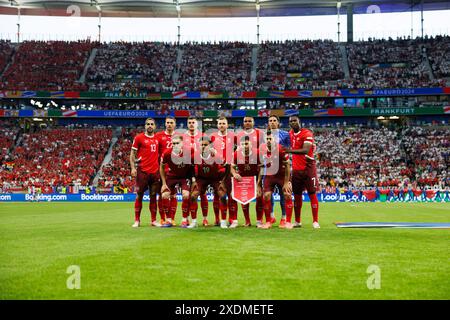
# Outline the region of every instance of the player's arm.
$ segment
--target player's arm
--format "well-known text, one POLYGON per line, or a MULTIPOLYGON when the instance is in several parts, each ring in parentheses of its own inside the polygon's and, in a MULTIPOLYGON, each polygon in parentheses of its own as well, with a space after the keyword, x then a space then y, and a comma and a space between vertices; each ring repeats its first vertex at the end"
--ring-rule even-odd
POLYGON ((303 144, 303 147, 300 149, 286 149, 285 151, 286 153, 297 154, 308 154, 313 144, 313 143, 309 141, 305 141, 303 144))
POLYGON ((258 197, 262 196, 262 178, 264 174, 264 168, 262 165, 259 169, 257 180, 257 193, 258 197))
POLYGON ((231 166, 231 173, 232 177, 239 181, 243 180, 242 179, 242 177, 238 174, 236 170, 236 166, 233 164, 231 166))
POLYGON ((135 149, 131 149, 130 158, 131 175, 132 177, 136 177, 137 174, 136 165, 135 166, 136 160, 137 150, 135 149))
POLYGON ((162 157, 160 163, 160 168, 159 168, 161 180, 162 185, 161 189, 161 193, 165 193, 163 192, 170 189, 168 187, 167 185, 167 181, 166 177, 165 166, 164 157, 162 157))
POLYGON ((288 193, 292 193, 292 186, 290 182, 290 177, 291 173, 290 162, 291 161, 287 160, 283 162, 283 163, 285 167, 284 185, 283 187, 284 191, 288 193))

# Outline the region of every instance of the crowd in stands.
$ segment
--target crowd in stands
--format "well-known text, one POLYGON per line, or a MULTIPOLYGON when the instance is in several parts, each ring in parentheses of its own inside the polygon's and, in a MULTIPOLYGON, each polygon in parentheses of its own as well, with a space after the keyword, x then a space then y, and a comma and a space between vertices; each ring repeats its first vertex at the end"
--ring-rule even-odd
POLYGON ((238 42, 222 42, 205 44, 193 43, 189 43, 181 45, 182 55, 182 61, 179 67, 179 75, 177 83, 177 90, 190 91, 211 91, 215 92, 219 91, 238 92, 247 91, 252 88, 250 82, 252 63, 252 45, 248 43, 238 42))
POLYGON ((446 36, 438 36, 429 40, 425 44, 430 63, 433 71, 434 76, 438 79, 446 78, 450 77, 450 37, 446 36))
POLYGON ((177 54, 176 47, 170 44, 147 42, 138 43, 120 42, 114 43, 106 43, 99 46, 93 62, 89 69, 87 76, 87 81, 90 85, 90 90, 97 91, 125 91, 142 90, 155 91, 157 87, 159 91, 171 91, 169 87, 160 88, 161 85, 170 87, 177 54))
POLYGON ((13 147, 17 137, 20 130, 15 121, 10 119, 5 119, 0 122, 0 166, 5 160, 5 162, 9 160, 9 150, 13 147))
POLYGON ((46 90, 51 91, 64 90, 68 91, 75 90, 87 90, 87 85, 77 82, 82 74, 85 63, 89 56, 94 44, 88 41, 67 42, 61 41, 51 41, 47 42, 37 41, 25 41, 19 45, 16 52, 12 58, 11 65, 5 70, 0 83, 0 89, 19 90, 46 90))
POLYGON ((113 130, 105 128, 80 128, 68 126, 44 129, 29 133, 24 133, 22 141, 15 149, 11 156, 9 161, 13 163, 12 168, 8 168, 4 166, 0 169, 0 184, 7 184, 11 187, 18 187, 27 188, 32 185, 39 188, 66 186, 75 184, 84 185, 89 185, 100 167, 109 146, 113 130))
POLYGON ((349 88, 388 88, 445 86, 450 73, 450 36, 438 36, 433 38, 370 40, 345 45, 350 75, 347 79, 343 69, 345 65, 339 44, 329 40, 297 40, 265 42, 258 46, 256 77, 252 82, 253 54, 254 44, 239 42, 199 43, 187 43, 177 46, 173 44, 150 42, 123 42, 103 43, 84 41, 71 42, 55 41, 25 41, 18 45, 15 54, 9 41, 0 41, 0 71, 7 66, 0 83, 0 89, 20 90, 113 91, 131 92, 192 91, 227 91, 233 94, 245 91, 264 90, 313 90, 349 88), (90 55, 96 49, 95 59, 90 63, 84 84, 78 82, 90 55))
POLYGON ((11 55, 12 55, 13 51, 13 46, 10 41, 0 40, 0 74, 1 74, 3 70, 4 70, 8 63, 11 55))
POLYGON ((114 146, 112 152, 112 158, 111 162, 101 167, 101 173, 99 177, 98 184, 101 187, 114 187, 125 188, 128 190, 133 190, 135 183, 135 179, 131 177, 131 171, 129 157, 130 152, 134 137, 140 132, 139 129, 133 128, 122 128, 122 132, 118 141, 114 146))
POLYGON ((441 80, 432 80, 426 65, 426 58, 424 54, 423 44, 427 42, 421 39, 409 40, 411 39, 401 40, 391 40, 375 40, 350 44, 346 44, 350 73, 350 79, 342 81, 342 86, 346 86, 350 88, 365 88, 369 89, 380 88, 407 88, 437 86, 443 86, 446 84, 441 80))
POLYGON ((261 89, 278 90, 325 89, 331 89, 336 80, 343 79, 344 74, 341 66, 339 48, 335 42, 318 40, 319 41, 298 41, 270 42, 262 43, 259 49, 257 79, 258 85, 261 89))
POLYGON ((323 187, 346 187, 351 188, 384 187, 409 187, 413 184, 419 187, 439 187, 450 186, 450 181, 447 170, 450 164, 448 131, 444 128, 440 129, 411 126, 401 129, 389 129, 385 127, 379 129, 353 128, 330 130, 324 130, 316 133, 315 139, 318 145, 319 169, 320 181, 323 187))

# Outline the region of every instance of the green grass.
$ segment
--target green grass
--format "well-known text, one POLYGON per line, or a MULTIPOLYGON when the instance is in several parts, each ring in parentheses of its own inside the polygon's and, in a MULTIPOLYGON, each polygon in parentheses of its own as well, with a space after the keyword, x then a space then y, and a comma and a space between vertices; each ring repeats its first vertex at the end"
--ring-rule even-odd
MULTIPOLYGON (((321 230, 312 230, 309 202, 303 205, 303 228, 294 230, 243 228, 228 230, 212 227, 189 230, 178 228, 161 229, 145 226, 138 229, 131 229, 133 217, 132 203, 0 203, 0 299, 450 299, 450 230, 376 229, 338 229, 333 225, 333 221, 450 222, 450 204, 432 203, 417 204, 383 203, 352 204, 336 203, 320 203, 321 230), (71 264, 81 267, 81 290, 70 290, 66 288, 67 269, 71 264), (366 272, 369 265, 378 265, 381 271, 381 290, 368 290, 366 283, 369 276, 366 272)), ((148 209, 143 209, 143 222, 148 220, 148 209)))

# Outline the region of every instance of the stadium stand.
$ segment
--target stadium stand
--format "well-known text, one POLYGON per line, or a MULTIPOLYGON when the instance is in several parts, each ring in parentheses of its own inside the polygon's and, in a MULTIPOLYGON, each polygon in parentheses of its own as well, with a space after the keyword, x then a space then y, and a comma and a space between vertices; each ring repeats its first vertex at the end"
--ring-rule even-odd
POLYGON ((246 91, 250 88, 251 57, 252 45, 248 43, 238 42, 221 42, 216 44, 206 43, 207 44, 191 43, 184 44, 180 47, 183 52, 179 78, 177 84, 177 89, 188 91, 198 90, 209 91, 227 91, 231 92, 238 91, 246 91))
POLYGON ((255 83, 251 80, 252 64, 252 44, 240 42, 198 43, 186 43, 177 48, 175 44, 147 42, 117 42, 101 44, 87 41, 70 42, 54 41, 47 42, 27 41, 20 44, 11 59, 12 44, 5 41, 0 42, 0 70, 11 60, 11 64, 4 72, 0 88, 14 90, 58 90, 125 91, 129 92, 145 90, 149 92, 172 91, 228 91, 232 93, 257 90, 286 90, 356 88, 387 88, 445 86, 446 77, 450 76, 450 36, 440 36, 421 39, 373 40, 345 45, 351 77, 346 80, 342 67, 342 57, 337 43, 328 40, 306 41, 265 42, 259 45, 255 83), (86 62, 94 48, 97 49, 94 61, 90 64, 86 78, 87 83, 78 83, 86 62), (436 79, 431 79, 427 64, 428 59, 436 79), (180 51, 182 59, 178 65, 176 60, 180 51))
POLYGON ((421 39, 411 40, 382 40, 360 42, 346 45, 351 75, 351 80, 347 81, 347 86, 351 88, 365 88, 369 89, 378 88, 405 88, 418 87, 441 86, 445 85, 440 81, 434 81, 430 78, 425 65, 425 58, 422 51, 422 45, 427 42, 421 39))
POLYGON ((322 186, 360 188, 377 187, 405 187, 414 182, 421 187, 448 186, 450 182, 446 171, 450 164, 450 160, 448 151, 449 141, 445 128, 431 128, 413 126, 404 128, 390 129, 384 127, 380 129, 362 128, 343 128, 332 130, 323 130, 316 133, 316 141, 318 146, 319 166, 319 173, 322 186))
POLYGON ((47 42, 35 41, 25 41, 19 45, 17 50, 13 56, 11 65, 4 72, 0 85, 0 89, 19 90, 88 90, 85 84, 77 83, 81 75, 85 63, 94 44, 88 41, 67 42, 61 41, 51 41, 47 42))
POLYGON ((10 186, 26 188, 32 185, 42 188, 50 187, 67 186, 75 184, 84 185, 89 185, 99 168, 108 149, 113 130, 105 128, 82 128, 70 126, 68 127, 58 127, 40 130, 30 133, 24 133, 22 142, 15 149, 10 160, 13 164, 13 169, 3 168, 0 172, 0 182, 7 182, 10 186))
POLYGON ((439 36, 430 39, 426 44, 427 52, 434 75, 437 79, 441 79, 450 77, 450 37, 446 36, 439 36))
POLYGON ((344 75, 340 62, 340 58, 338 48, 336 42, 319 40, 317 41, 301 41, 267 42, 261 44, 259 53, 257 81, 260 89, 281 90, 322 89, 333 89, 336 85, 336 80, 343 79, 344 75))
POLYGON ((0 74, 1 74, 7 65, 10 60, 11 56, 13 52, 13 46, 10 41, 0 40, 0 74))
POLYGON ((103 44, 99 47, 93 63, 88 71, 87 80, 90 85, 90 90, 95 91, 116 91, 123 90, 128 91, 137 90, 160 91, 171 91, 172 74, 175 67, 176 55, 176 46, 169 44, 146 42, 139 43, 117 42, 103 44))
POLYGON ((134 137, 141 131, 135 128, 122 128, 122 132, 118 141, 115 145, 112 152, 112 158, 111 162, 101 167, 101 174, 98 181, 98 185, 102 187, 119 187, 119 190, 125 188, 129 190, 133 190, 136 181, 131 177, 130 170, 129 156, 134 137))

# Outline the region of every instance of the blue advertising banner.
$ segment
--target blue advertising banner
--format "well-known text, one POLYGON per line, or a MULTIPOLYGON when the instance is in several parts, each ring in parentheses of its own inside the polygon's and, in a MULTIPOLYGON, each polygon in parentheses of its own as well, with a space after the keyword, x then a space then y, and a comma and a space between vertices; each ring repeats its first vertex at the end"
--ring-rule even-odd
MULTIPOLYGON (((0 202, 31 202, 35 201, 48 202, 135 202, 135 194, 131 193, 129 194, 41 194, 37 195, 27 194, 0 194, 0 202)), ((362 192, 352 193, 354 192, 338 193, 317 193, 319 202, 353 202, 398 201, 407 202, 411 201, 418 202, 450 202, 450 195, 447 190, 446 192, 438 192, 432 197, 427 197, 425 193, 422 195, 417 196, 406 194, 399 197, 388 196, 388 197, 381 197, 378 193, 375 198, 369 200, 364 196, 362 192)), ((308 194, 304 193, 302 197, 305 202, 310 202, 308 194)), ((213 200, 213 194, 207 194, 208 202, 213 200)), ((274 200, 279 201, 280 197, 278 194, 274 194, 274 200)), ((149 195, 145 194, 143 200, 149 202, 149 195)), ((181 195, 177 195, 177 199, 180 203, 182 199, 181 195)))
POLYGON ((155 117, 157 113, 153 110, 97 110, 99 111, 93 110, 86 110, 88 111, 78 110, 77 113, 78 117, 85 117, 118 118, 140 118, 155 117))

